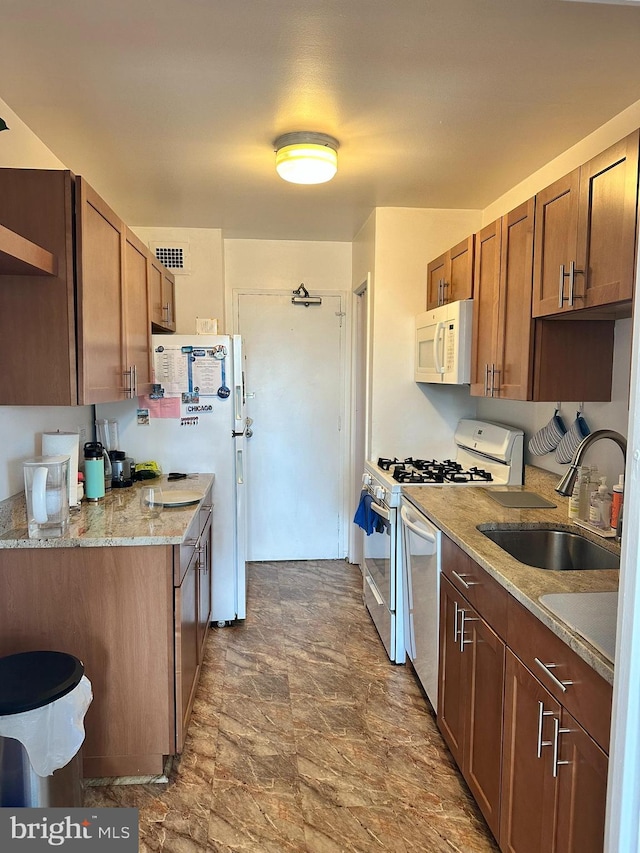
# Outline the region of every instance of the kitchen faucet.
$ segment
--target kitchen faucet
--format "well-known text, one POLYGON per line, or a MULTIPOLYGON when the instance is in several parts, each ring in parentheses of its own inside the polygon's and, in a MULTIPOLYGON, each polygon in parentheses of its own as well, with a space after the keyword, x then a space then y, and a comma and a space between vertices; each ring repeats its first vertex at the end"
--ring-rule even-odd
POLYGON ((626 453, 627 443, 625 438, 619 433, 615 431, 607 429, 603 429, 594 431, 584 438, 578 446, 575 451, 568 470, 556 486, 555 491, 561 495, 568 496, 572 494, 579 467, 586 452, 590 446, 600 439, 607 438, 612 440, 620 446, 626 466, 626 453))

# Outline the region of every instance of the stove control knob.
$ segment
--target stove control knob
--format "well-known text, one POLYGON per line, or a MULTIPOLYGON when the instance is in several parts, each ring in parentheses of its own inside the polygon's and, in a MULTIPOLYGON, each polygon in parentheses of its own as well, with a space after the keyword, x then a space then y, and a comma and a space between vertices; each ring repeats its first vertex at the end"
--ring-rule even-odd
POLYGON ((375 490, 375 495, 376 499, 383 501, 385 500, 386 496, 386 492, 384 488, 382 487, 377 487, 375 490))

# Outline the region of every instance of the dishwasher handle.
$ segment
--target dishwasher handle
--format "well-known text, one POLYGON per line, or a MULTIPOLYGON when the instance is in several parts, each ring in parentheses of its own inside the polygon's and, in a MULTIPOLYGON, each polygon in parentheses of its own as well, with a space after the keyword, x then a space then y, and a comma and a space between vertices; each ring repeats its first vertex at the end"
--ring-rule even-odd
POLYGON ((404 525, 416 535, 425 540, 431 543, 435 546, 437 545, 437 529, 425 521, 423 522, 417 520, 411 519, 404 505, 401 509, 401 518, 404 525))

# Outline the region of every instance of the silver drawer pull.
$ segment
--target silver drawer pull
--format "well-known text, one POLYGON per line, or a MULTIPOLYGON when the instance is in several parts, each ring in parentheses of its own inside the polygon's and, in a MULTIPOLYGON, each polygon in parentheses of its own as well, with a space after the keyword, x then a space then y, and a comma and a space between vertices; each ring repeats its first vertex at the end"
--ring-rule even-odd
POLYGON ((552 741, 542 741, 543 725, 543 720, 544 716, 553 716, 553 711, 549 710, 544 710, 544 703, 541 701, 538 702, 538 724, 537 747, 537 758, 541 759, 542 747, 554 745, 552 741))
POLYGON ((570 680, 562 681, 557 678, 551 670, 557 667, 557 664, 553 663, 549 663, 545 664, 536 657, 535 658, 535 662, 549 677, 553 682, 562 692, 566 692, 568 686, 572 686, 573 682, 570 680))
POLYGON ((562 765, 569 765, 571 762, 567 760, 559 760, 559 735, 569 733, 572 731, 566 728, 560 728, 559 718, 554 717, 554 731, 553 754, 553 776, 555 779, 558 775, 558 767, 562 765))
POLYGON ((472 638, 471 640, 465 639, 464 635, 465 629, 465 623, 479 621, 477 618, 469 617, 466 615, 466 611, 464 609, 460 609, 459 611, 461 615, 460 632, 460 652, 463 653, 464 651, 464 646, 473 643, 472 638))
POLYGON ((456 571, 452 570, 451 573, 455 578, 461 582, 466 589, 479 584, 477 581, 468 581, 464 578, 470 577, 470 575, 462 574, 457 573, 456 571))
POLYGON ((459 615, 461 611, 457 602, 458 601, 454 601, 454 615, 453 636, 453 640, 454 644, 457 643, 458 633, 458 621, 459 615))

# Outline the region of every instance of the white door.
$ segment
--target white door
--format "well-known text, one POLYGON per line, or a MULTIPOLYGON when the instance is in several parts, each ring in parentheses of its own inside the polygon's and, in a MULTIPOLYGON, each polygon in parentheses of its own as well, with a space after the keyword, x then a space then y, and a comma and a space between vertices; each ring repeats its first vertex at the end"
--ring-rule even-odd
POLYGON ((253 421, 253 434, 247 443, 249 477, 247 482, 248 560, 331 559, 342 557, 340 522, 343 496, 343 476, 341 428, 344 418, 344 334, 343 299, 339 294, 322 296, 322 305, 292 305, 290 292, 238 293, 236 297, 236 323, 245 343, 247 384, 247 414, 253 421))

